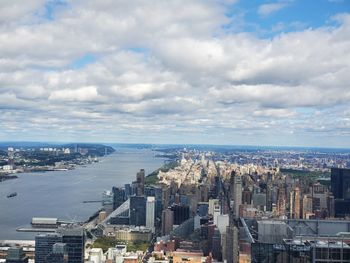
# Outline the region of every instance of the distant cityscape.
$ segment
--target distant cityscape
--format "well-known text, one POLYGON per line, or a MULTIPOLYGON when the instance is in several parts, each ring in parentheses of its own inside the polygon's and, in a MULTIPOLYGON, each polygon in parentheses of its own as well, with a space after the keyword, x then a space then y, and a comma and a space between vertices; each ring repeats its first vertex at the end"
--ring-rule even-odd
POLYGON ((78 165, 85 165, 94 162, 98 162, 98 157, 100 157, 111 153, 115 150, 112 147, 99 144, 81 144, 53 145, 35 146, 7 147, 6 144, 0 145, 0 181, 8 180, 17 178, 16 174, 26 172, 63 171, 73 169, 78 165))
MULTIPOLYGON (((153 150, 156 156, 167 157, 163 166, 148 175, 142 167, 135 176, 135 180, 123 186, 117 185, 101 193, 101 200, 85 200, 101 203, 101 209, 84 222, 77 222, 55 218, 33 216, 30 228, 18 228, 17 231, 37 233, 34 240, 0 240, 0 262, 60 262, 126 263, 147 262, 151 263, 214 262, 350 262, 350 151, 343 149, 325 149, 258 147, 134 145, 137 148, 147 147, 153 150)), ((2 175, 11 176, 18 172, 37 170, 39 166, 49 171, 53 169, 68 169, 77 165, 86 165, 118 150, 109 146, 97 145, 76 146, 40 147, 36 149, 7 147, 1 154, 2 175), (38 166, 38 160, 44 155, 47 161, 38 166), (66 161, 68 155, 72 160, 66 161)))

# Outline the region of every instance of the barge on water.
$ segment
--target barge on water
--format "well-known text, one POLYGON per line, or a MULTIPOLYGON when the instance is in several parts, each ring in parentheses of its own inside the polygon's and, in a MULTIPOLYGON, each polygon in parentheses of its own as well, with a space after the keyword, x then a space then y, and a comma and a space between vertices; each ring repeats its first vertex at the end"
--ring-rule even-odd
POLYGON ((9 194, 8 193, 7 198, 11 198, 17 196, 17 194, 18 193, 14 192, 9 194))

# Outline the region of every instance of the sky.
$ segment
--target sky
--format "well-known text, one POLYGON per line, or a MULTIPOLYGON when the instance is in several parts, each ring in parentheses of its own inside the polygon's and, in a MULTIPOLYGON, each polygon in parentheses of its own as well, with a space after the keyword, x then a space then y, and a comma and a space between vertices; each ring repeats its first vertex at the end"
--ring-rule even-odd
POLYGON ((269 1, 239 0, 75 0, 0 0, 0 141, 111 142, 130 143, 203 144, 350 147, 350 0, 273 0, 269 1))

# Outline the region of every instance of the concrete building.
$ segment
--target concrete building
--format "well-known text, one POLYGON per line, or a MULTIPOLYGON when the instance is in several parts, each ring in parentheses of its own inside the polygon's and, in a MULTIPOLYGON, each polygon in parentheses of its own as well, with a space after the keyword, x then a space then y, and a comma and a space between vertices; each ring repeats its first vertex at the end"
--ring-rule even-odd
POLYGON ((147 197, 146 208, 146 227, 150 228, 150 229, 154 230, 155 224, 155 197, 151 196, 149 196, 147 197))
POLYGON ((174 212, 170 209, 169 208, 162 211, 162 235, 169 235, 173 228, 174 220, 174 212))
POLYGON ((236 175, 234 179, 234 203, 235 217, 239 217, 239 208, 242 203, 242 180, 241 176, 236 175))
POLYGON ((152 230, 148 228, 142 226, 140 227, 130 227, 115 225, 110 225, 106 227, 104 231, 104 235, 108 236, 115 237, 115 239, 122 241, 136 241, 138 240, 147 242, 151 240, 152 236, 152 230))
POLYGON ((100 263, 104 262, 104 258, 102 249, 100 248, 92 248, 89 253, 89 261, 93 262, 94 263, 100 263))
POLYGON ((214 225, 215 224, 217 224, 217 218, 221 213, 221 208, 219 199, 209 199, 209 201, 208 214, 213 216, 214 225))
POLYGON ((300 188, 298 187, 296 187, 291 191, 290 196, 290 218, 295 219, 300 219, 301 207, 301 197, 300 188))
POLYGON ((304 195, 303 200, 302 210, 303 212, 303 217, 301 218, 307 219, 308 216, 313 213, 313 200, 312 196, 307 194, 308 195, 304 195))

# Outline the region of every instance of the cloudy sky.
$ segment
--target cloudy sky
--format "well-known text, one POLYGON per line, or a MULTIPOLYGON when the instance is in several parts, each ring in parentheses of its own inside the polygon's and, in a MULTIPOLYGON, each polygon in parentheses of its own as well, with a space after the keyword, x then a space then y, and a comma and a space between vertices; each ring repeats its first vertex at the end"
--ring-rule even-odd
POLYGON ((0 140, 120 142, 233 144, 238 145, 281 145, 335 147, 350 147, 350 0, 274 0, 268 1, 234 0, 37 0, 0 0, 0 140))

